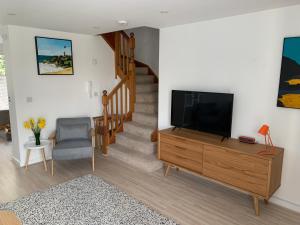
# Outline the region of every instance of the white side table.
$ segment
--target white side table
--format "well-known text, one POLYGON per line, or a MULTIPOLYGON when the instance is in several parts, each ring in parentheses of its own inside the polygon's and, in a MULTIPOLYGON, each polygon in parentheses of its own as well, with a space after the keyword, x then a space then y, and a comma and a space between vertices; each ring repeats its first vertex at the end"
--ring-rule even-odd
POLYGON ((28 164, 30 156, 31 150, 39 150, 41 153, 43 160, 44 164, 44 168, 46 172, 47 170, 47 164, 45 154, 45 147, 47 147, 51 142, 47 140, 41 140, 41 144, 37 146, 35 143, 35 141, 26 142, 24 146, 27 151, 26 156, 26 160, 25 167, 26 171, 28 168, 28 164))

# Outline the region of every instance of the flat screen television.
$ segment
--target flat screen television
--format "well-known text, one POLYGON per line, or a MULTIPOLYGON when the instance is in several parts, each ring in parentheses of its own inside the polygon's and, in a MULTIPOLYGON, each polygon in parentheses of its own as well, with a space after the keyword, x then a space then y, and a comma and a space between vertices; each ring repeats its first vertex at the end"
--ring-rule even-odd
POLYGON ((180 128, 186 128, 210 133, 222 136, 225 138, 231 137, 232 114, 233 108, 233 100, 234 94, 224 93, 200 92, 192 91, 172 90, 171 122, 171 125, 180 128))

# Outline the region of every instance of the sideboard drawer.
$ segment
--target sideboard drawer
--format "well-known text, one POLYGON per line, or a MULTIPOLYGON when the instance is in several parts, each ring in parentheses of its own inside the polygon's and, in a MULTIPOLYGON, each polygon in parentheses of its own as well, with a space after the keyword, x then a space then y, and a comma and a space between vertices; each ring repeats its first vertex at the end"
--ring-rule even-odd
POLYGON ((263 159, 245 154, 214 147, 212 146, 204 146, 203 161, 203 173, 204 175, 215 179, 234 186, 263 196, 267 195, 268 182, 269 162, 268 160, 263 159))
POLYGON ((203 145, 198 143, 199 142, 194 142, 188 139, 183 138, 179 137, 175 137, 170 135, 160 134, 160 141, 183 148, 195 151, 199 151, 201 154, 203 151, 203 145))
POLYGON ((170 144, 171 143, 164 142, 164 140, 161 140, 160 145, 160 159, 182 167, 200 173, 202 173, 203 156, 203 151, 200 147, 195 151, 182 147, 170 144))

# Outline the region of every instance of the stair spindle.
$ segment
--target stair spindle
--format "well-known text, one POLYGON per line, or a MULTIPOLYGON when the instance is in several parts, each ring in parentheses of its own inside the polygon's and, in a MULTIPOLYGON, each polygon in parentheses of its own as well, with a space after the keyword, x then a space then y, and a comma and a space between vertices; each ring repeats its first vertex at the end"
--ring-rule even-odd
POLYGON ((103 118, 104 116, 103 123, 103 127, 102 144, 102 151, 103 155, 107 155, 108 154, 107 149, 107 147, 109 143, 109 139, 108 122, 108 113, 107 108, 108 102, 107 91, 105 90, 104 89, 102 98, 103 110, 103 118))
POLYGON ((119 103, 118 94, 118 89, 116 92, 116 96, 115 94, 116 98, 116 113, 115 122, 116 132, 118 132, 119 126, 119 115, 118 112, 119 114, 118 109, 118 103, 119 105, 118 101, 119 103))
POLYGON ((124 102, 123 95, 123 86, 124 86, 122 83, 120 91, 121 90, 120 94, 121 96, 120 95, 121 102, 120 106, 121 112, 121 126, 123 126, 123 118, 124 120, 123 115, 123 100, 124 102))

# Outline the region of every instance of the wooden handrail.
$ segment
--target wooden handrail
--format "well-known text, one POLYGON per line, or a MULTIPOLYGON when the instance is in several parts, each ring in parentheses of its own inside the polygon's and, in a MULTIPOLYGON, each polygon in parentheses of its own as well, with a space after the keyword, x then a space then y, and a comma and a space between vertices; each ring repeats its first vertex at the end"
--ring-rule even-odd
POLYGON ((124 121, 132 120, 132 114, 134 111, 134 107, 136 96, 135 73, 135 61, 134 57, 135 41, 134 35, 135 34, 131 33, 129 38, 126 33, 121 31, 117 31, 119 32, 115 32, 115 77, 121 78, 121 81, 114 87, 112 91, 108 94, 106 90, 103 93, 102 99, 103 109, 103 129, 102 151, 104 155, 108 154, 107 146, 110 144, 115 142, 116 137, 116 133, 123 131, 123 127, 124 121))

